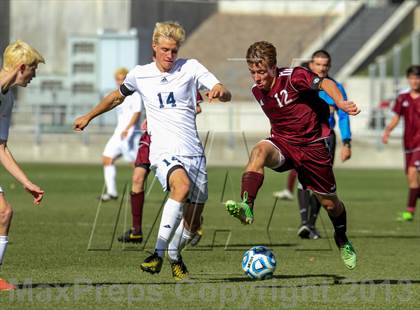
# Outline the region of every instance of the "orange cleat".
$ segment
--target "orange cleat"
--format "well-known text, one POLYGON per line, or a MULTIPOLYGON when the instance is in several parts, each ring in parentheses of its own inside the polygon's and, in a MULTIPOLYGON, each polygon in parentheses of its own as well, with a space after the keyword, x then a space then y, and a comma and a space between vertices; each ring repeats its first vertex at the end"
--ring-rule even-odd
POLYGON ((15 290, 16 288, 16 286, 10 283, 5 280, 0 278, 0 291, 6 291, 15 290))

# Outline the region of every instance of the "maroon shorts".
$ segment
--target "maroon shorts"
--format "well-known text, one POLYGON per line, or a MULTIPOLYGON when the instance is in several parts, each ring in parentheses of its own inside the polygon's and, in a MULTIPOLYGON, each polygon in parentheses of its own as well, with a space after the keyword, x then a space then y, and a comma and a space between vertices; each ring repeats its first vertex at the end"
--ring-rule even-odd
POLYGON ((143 167, 149 170, 150 166, 149 155, 149 151, 151 140, 150 136, 146 131, 141 137, 140 139, 139 146, 136 159, 135 162, 135 167, 143 167))
POLYGON ((320 141, 303 146, 294 146, 284 141, 271 138, 266 139, 271 142, 275 147, 279 149, 281 153, 285 158, 285 163, 281 166, 273 170, 281 172, 292 169, 297 171, 299 181, 302 185, 304 189, 308 188, 315 192, 322 194, 334 194, 336 191, 336 184, 332 166, 332 159, 327 145, 325 140, 320 141))
POLYGON ((411 167, 416 167, 419 172, 420 170, 420 150, 416 150, 416 151, 408 153, 405 153, 405 164, 406 162, 405 169, 406 174, 408 171, 408 167, 413 166, 411 167))

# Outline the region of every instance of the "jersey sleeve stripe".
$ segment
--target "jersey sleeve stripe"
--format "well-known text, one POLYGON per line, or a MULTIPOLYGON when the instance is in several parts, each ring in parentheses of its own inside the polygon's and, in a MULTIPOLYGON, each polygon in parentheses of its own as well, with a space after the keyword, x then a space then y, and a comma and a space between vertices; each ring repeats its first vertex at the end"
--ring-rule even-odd
POLYGON ((119 90, 121 94, 122 95, 126 97, 131 95, 135 92, 134 90, 130 90, 125 84, 121 84, 120 88, 119 89, 119 90))

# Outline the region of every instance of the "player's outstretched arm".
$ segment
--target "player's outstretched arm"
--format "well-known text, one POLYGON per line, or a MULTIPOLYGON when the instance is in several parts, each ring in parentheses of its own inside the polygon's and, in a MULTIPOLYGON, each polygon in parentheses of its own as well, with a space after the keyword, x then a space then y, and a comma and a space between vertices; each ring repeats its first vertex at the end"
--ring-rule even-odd
POLYGON ((108 111, 112 109, 123 102, 125 98, 118 89, 109 94, 103 98, 99 104, 94 107, 91 111, 80 117, 75 120, 73 125, 73 129, 77 131, 82 131, 89 123, 93 119, 97 116, 108 111))
POLYGON ((382 138, 382 142, 385 144, 389 143, 388 142, 391 131, 398 125, 400 118, 400 116, 398 115, 394 115, 394 117, 393 117, 388 125, 385 129, 382 138))
POLYGON ((231 100, 231 94, 230 92, 223 84, 219 83, 214 86, 213 87, 207 94, 208 97, 210 102, 214 99, 218 99, 223 102, 227 102, 231 100))
POLYGON ((322 82, 320 88, 323 90, 333 99, 337 106, 339 108, 350 115, 355 115, 359 114, 361 110, 360 110, 354 102, 350 101, 344 100, 342 94, 337 86, 335 82, 327 78, 325 78, 322 82))
POLYGON ((7 143, 4 141, 0 141, 0 162, 11 175, 22 184, 25 189, 34 197, 33 204, 39 205, 44 195, 44 191, 39 187, 31 182, 26 175, 19 166, 15 160, 7 146, 7 143))

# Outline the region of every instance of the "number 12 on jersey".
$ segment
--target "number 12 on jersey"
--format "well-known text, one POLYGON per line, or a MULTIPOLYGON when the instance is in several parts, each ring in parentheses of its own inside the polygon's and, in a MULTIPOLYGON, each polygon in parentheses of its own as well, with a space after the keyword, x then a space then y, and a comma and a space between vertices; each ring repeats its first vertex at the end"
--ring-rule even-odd
POLYGON ((158 97, 160 105, 159 104, 159 108, 164 108, 165 102, 167 106, 168 105, 170 105, 172 107, 176 107, 176 102, 173 91, 168 93, 158 93, 158 97))

